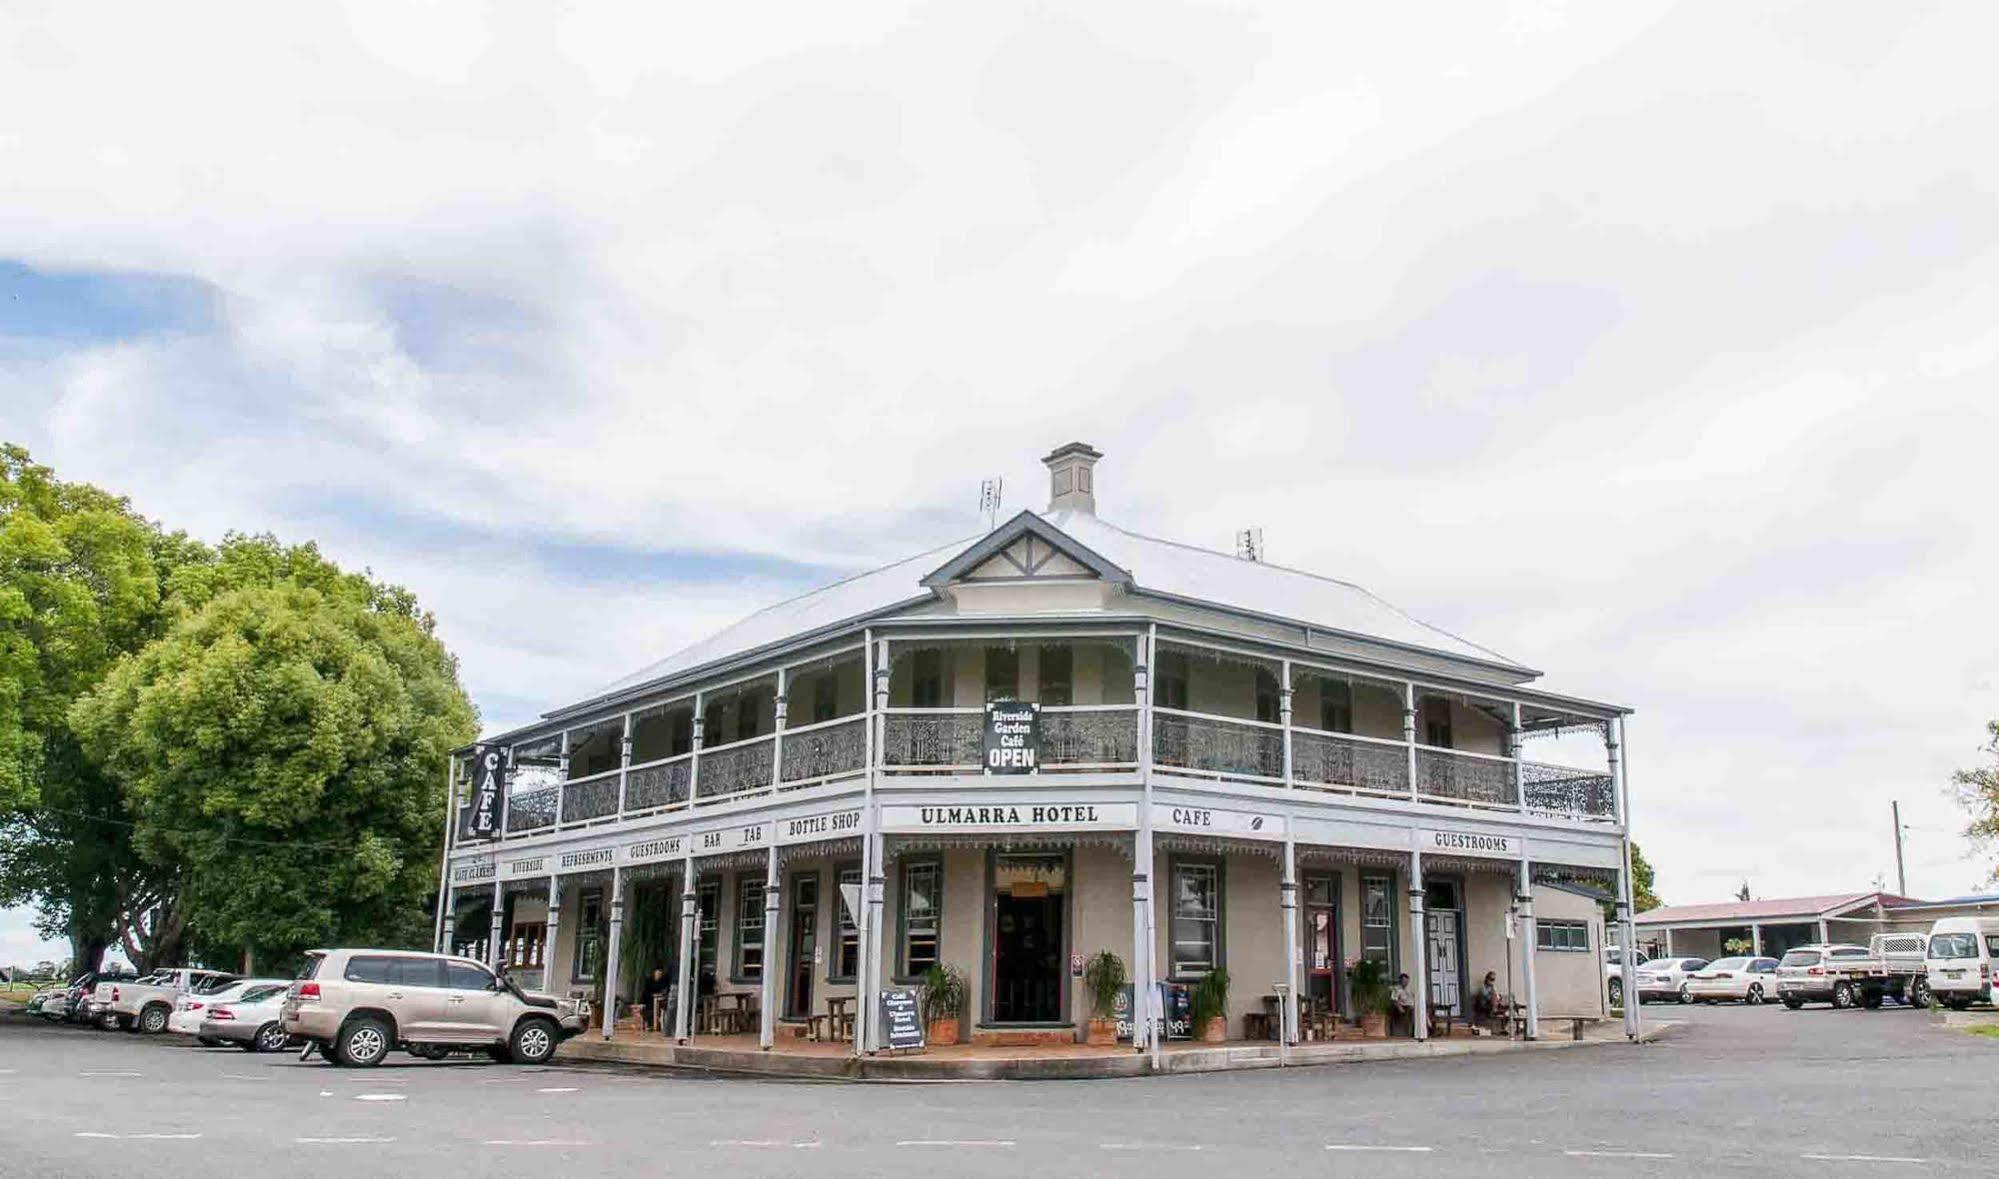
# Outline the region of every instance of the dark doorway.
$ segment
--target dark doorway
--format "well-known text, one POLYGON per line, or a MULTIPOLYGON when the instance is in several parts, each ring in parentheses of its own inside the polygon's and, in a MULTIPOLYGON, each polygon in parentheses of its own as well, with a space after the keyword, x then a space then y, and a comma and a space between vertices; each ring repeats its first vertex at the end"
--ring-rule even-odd
POLYGON ((818 890, 818 875, 814 873, 795 877, 793 881, 793 900, 789 942, 790 952, 790 983, 787 996, 786 1014, 789 1018, 802 1019, 812 1015, 813 979, 815 970, 818 890))
POLYGON ((1307 974, 1306 996, 1310 1009, 1338 1012, 1342 1010, 1340 979, 1341 964, 1338 895, 1339 877, 1334 874, 1308 874, 1303 879, 1305 938, 1307 974))
POLYGON ((1001 856, 995 858, 994 876, 993 975, 991 1017, 993 1023, 1057 1023, 1063 1020, 1063 991, 1065 960, 1066 862, 1064 856, 1001 856))

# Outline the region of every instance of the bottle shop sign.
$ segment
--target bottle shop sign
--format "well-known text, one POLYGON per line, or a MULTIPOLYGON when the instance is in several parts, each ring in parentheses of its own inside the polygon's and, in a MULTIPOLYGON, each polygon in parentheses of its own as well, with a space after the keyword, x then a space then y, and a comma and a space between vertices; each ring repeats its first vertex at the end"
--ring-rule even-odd
POLYGON ((985 774, 1027 774, 1037 772, 1040 743, 1040 707, 1038 703, 1003 700, 987 702, 982 747, 982 767, 985 774))

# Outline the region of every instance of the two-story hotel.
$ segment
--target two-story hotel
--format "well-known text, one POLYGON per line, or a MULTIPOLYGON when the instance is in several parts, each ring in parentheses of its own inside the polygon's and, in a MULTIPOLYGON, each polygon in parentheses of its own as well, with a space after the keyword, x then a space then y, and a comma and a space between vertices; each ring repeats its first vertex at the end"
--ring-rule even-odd
POLYGON ((440 885, 439 942, 623 1012, 656 968, 676 983, 664 1030, 683 1041, 705 1033, 701 998, 733 996, 766 1047, 843 999, 856 1008, 855 1051, 874 1047, 876 994, 948 963, 968 978, 967 1038, 978 1044, 1074 1038, 1088 1017, 1081 963, 1105 948, 1125 959, 1139 995, 1138 1047, 1159 1013, 1151 984, 1229 971, 1231 1038, 1277 994, 1281 1025, 1297 1035, 1301 1014, 1351 1013, 1346 968, 1361 957, 1380 958, 1441 1009, 1463 1012, 1486 971, 1540 1019, 1604 1014, 1600 896, 1627 897, 1621 706, 1537 690, 1537 671, 1416 619, 1351 583, 1123 530, 1096 515, 1093 448, 1074 443, 1049 454, 1050 503, 993 529, 772 606, 603 690, 460 754, 453 771, 456 819, 440 885))

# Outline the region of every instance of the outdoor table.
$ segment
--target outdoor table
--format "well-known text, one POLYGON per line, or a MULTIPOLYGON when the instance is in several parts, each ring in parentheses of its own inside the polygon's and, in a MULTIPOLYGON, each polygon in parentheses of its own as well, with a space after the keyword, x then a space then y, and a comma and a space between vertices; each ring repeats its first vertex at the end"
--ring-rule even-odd
POLYGON ((831 1037, 838 1039, 850 1039, 853 1034, 853 1013, 849 1009, 855 1000, 851 997, 843 996, 837 996, 826 999, 831 1037))
POLYGON ((1442 1035, 1446 1037, 1450 1034, 1453 1021, 1457 1018, 1453 1012, 1451 1003, 1433 1002, 1429 1004, 1430 1035, 1435 1036, 1439 1035, 1439 1025, 1441 1019, 1442 1035))

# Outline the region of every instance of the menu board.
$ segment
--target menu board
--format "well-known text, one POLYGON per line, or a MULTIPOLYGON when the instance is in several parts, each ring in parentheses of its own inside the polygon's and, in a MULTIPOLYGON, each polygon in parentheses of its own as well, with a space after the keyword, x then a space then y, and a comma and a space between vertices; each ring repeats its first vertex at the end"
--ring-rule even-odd
POLYGON ((886 1047, 892 1050, 920 1049, 925 1046, 924 1030, 921 1019, 917 991, 909 988, 891 988, 882 990, 879 997, 880 1016, 886 1047))

